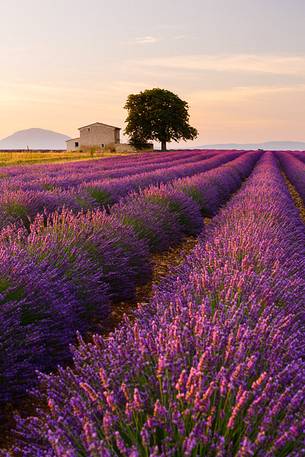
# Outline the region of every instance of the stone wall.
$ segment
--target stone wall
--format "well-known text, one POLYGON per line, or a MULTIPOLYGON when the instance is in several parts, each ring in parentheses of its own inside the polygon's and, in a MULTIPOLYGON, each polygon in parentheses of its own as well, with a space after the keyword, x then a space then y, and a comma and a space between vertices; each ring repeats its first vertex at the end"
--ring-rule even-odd
MULTIPOLYGON (((117 144, 112 143, 112 144, 107 145, 107 149, 108 148, 115 151, 114 152, 122 153, 125 152, 132 152, 130 153, 141 152, 139 151, 131 145, 126 143, 127 144, 121 144, 123 143, 117 144)), ((154 150, 153 144, 149 144, 148 143, 147 148, 140 150, 143 152, 149 152, 154 150)))
POLYGON ((71 139, 66 142, 67 147, 67 151, 75 151, 80 149, 80 138, 74 138, 76 139, 71 139))
POLYGON ((120 142, 119 129, 114 128, 106 125, 90 125, 92 126, 84 127, 80 128, 80 141, 81 147, 94 146, 103 147, 111 143, 115 143, 116 144, 120 142))

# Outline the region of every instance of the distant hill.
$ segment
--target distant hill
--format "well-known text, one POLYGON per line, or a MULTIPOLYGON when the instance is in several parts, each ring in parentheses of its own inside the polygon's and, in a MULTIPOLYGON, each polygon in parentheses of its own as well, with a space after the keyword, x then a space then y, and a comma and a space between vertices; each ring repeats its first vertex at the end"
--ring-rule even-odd
POLYGON ((235 149, 250 150, 254 149, 254 150, 258 149, 271 150, 305 150, 305 142, 283 141, 270 141, 268 142, 248 144, 214 144, 210 145, 196 146, 196 149, 235 149))
POLYGON ((37 128, 29 128, 31 129, 22 130, 15 133, 1 140, 0 141, 0 149, 10 150, 11 149, 22 149, 39 150, 48 149, 61 150, 66 149, 66 145, 65 141, 70 138, 66 135, 49 130, 37 128))

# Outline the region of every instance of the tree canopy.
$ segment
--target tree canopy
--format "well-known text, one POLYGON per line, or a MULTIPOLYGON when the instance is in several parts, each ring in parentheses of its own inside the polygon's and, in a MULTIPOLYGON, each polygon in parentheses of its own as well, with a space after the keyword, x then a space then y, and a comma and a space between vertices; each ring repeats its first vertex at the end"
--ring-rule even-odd
POLYGON ((188 111, 189 107, 187 102, 182 100, 175 94, 167 90, 158 88, 154 88, 135 94, 130 94, 124 107, 128 111, 127 124, 125 132, 130 138, 130 143, 136 147, 141 148, 150 141, 161 141, 161 150, 166 150, 166 143, 171 141, 188 140, 192 140, 196 138, 198 134, 197 130, 189 124, 189 115, 188 111))

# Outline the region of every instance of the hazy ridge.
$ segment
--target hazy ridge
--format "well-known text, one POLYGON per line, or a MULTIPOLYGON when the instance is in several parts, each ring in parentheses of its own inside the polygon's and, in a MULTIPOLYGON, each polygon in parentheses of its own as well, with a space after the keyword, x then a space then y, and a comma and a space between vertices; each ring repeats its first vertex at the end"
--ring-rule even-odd
POLYGON ((68 136, 60 133, 49 130, 38 128, 31 128, 29 129, 23 130, 16 132, 0 141, 0 149, 4 150, 17 149, 26 149, 35 150, 48 149, 61 150, 66 149, 66 145, 65 141, 69 139, 68 136))
POLYGON ((196 146, 196 149, 241 149, 250 150, 254 149, 254 150, 258 149, 271 150, 305 150, 305 142, 293 141, 266 141, 268 142, 257 143, 241 144, 237 143, 219 144, 212 144, 208 145, 196 146))

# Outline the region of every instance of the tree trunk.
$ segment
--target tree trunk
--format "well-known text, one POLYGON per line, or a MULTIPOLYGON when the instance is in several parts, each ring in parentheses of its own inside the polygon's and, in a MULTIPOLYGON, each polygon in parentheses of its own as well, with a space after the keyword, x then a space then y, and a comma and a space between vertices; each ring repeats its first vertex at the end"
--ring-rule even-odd
POLYGON ((166 151, 166 141, 161 141, 161 151, 166 151))

